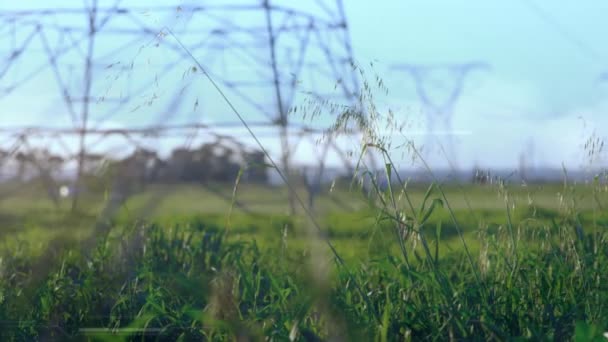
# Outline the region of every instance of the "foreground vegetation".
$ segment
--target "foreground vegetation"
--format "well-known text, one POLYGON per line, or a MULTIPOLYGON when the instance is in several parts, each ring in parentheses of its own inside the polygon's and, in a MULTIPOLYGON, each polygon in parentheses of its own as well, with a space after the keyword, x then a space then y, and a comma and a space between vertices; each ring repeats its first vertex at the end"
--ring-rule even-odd
MULTIPOLYGON (((36 184, 7 185, 10 195, 0 199, 3 244, 0 248, 0 340, 256 340, 291 341, 508 340, 601 340, 608 327, 608 190, 606 173, 583 184, 532 185, 497 179, 481 187, 439 183, 410 141, 391 149, 397 141, 384 141, 376 128, 385 126, 369 94, 370 84, 365 82, 358 106, 351 108, 321 103, 338 118, 329 133, 338 133, 355 121, 364 139, 354 181, 367 182, 367 187, 332 186, 310 207, 287 216, 285 188, 256 187, 244 184, 234 188, 181 186, 168 187, 158 186, 121 198, 119 205, 108 204, 113 196, 102 188, 82 194, 77 211, 69 211, 69 203, 44 201, 36 184), (390 151, 408 150, 436 182, 425 186, 407 183, 391 170, 401 169, 391 159, 390 151), (361 164, 367 149, 374 149, 385 163, 383 178, 361 164), (112 206, 111 215, 99 215, 112 206)), ((297 193, 302 191, 291 182, 286 182, 297 193)), ((388 126, 395 125, 393 116, 388 115, 388 126)))
MULTIPOLYGON (((515 338, 535 340, 600 339, 608 324, 608 233, 608 216, 600 208, 606 197, 599 183, 586 186, 544 186, 545 192, 537 192, 538 199, 554 197, 556 205, 541 206, 527 200, 531 189, 512 191, 488 187, 465 188, 466 202, 443 200, 439 186, 410 189, 417 206, 413 215, 403 213, 403 220, 378 202, 391 197, 391 191, 379 192, 375 201, 357 202, 358 192, 351 192, 352 211, 319 209, 326 234, 316 234, 304 218, 284 216, 276 207, 254 217, 236 209, 229 217, 211 212, 176 212, 170 201, 145 220, 133 219, 147 195, 154 197, 154 189, 131 200, 129 215, 125 211, 102 236, 96 236, 94 245, 82 243, 92 231, 87 213, 50 215, 40 208, 37 220, 11 222, 33 230, 28 236, 7 232, 0 267, 0 315, 2 340, 60 339, 99 340, 158 338, 164 340, 225 339, 320 340, 509 340, 515 338), (45 240, 40 224, 82 225, 80 234, 74 231, 45 240), (337 251, 337 256, 326 248, 328 240, 337 251), (492 198, 501 198, 494 207, 488 206, 492 198), (475 205, 475 210, 466 209, 467 203, 475 205)), ((197 194, 182 192, 188 204, 197 194)), ((334 190, 338 197, 349 193, 334 190)))

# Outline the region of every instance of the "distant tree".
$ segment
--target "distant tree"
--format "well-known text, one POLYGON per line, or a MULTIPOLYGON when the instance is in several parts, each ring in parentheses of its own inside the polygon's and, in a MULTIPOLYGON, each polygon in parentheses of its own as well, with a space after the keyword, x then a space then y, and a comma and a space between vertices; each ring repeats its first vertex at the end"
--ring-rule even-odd
POLYGON ((246 180, 257 183, 266 183, 268 180, 267 166, 265 154, 260 151, 255 151, 251 152, 245 152, 245 160, 247 164, 247 170, 245 174, 246 180))
POLYGON ((166 171, 162 173, 165 175, 163 181, 170 182, 188 182, 197 181, 201 178, 206 178, 207 169, 200 167, 201 161, 207 158, 204 155, 204 151, 193 151, 182 148, 173 150, 171 156, 165 165, 166 171))
POLYGON ((225 146, 220 140, 215 142, 203 144, 199 148, 192 150, 180 148, 173 150, 169 159, 164 163, 159 164, 158 180, 166 182, 197 182, 201 183, 212 182, 233 182, 236 178, 240 169, 245 167, 249 170, 247 179, 262 182, 267 181, 263 153, 259 152, 246 152, 229 146, 225 146))
POLYGON ((0 174, 5 165, 10 159, 11 155, 8 151, 2 150, 0 148, 0 174))
POLYGON ((10 153, 7 151, 0 149, 0 161, 4 162, 9 157, 10 157, 10 153))
POLYGON ((203 144, 196 149, 175 148, 166 160, 160 159, 155 152, 144 149, 138 149, 126 158, 116 161, 110 162, 108 169, 105 174, 111 178, 120 178, 125 186, 142 185, 146 183, 157 182, 167 183, 190 182, 204 183, 213 182, 234 182, 241 168, 246 169, 245 180, 256 182, 267 182, 267 177, 264 153, 257 151, 249 152, 238 150, 233 147, 226 146, 220 141, 215 142, 203 144))
POLYGON ((18 174, 17 176, 20 181, 24 181, 26 176, 26 171, 31 168, 35 173, 33 174, 34 179, 38 178, 45 188, 49 197, 57 207, 59 204, 59 190, 57 182, 55 180, 56 173, 60 170, 63 165, 64 161, 60 156, 54 155, 45 149, 34 149, 26 153, 19 151, 14 157, 18 164, 18 174))
POLYGON ((16 179, 21 182, 24 181, 27 168, 28 160, 29 159, 26 155, 26 154, 20 151, 15 154, 15 160, 17 163, 17 170, 16 179))
POLYGON ((110 170, 115 186, 118 190, 122 189, 126 192, 130 192, 135 191, 144 187, 146 183, 154 181, 158 168, 161 163, 157 153, 153 151, 145 149, 137 149, 130 155, 122 160, 111 162, 110 170))

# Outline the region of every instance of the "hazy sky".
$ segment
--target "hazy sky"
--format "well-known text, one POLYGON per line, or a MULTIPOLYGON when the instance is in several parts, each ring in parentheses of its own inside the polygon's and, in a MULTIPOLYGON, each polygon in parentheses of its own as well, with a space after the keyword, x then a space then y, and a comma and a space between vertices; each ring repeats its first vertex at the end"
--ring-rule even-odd
MULTIPOLYGON (((453 65, 472 62, 485 62, 491 69, 475 71, 465 78, 462 94, 453 106, 451 129, 463 133, 453 136, 454 150, 461 166, 469 167, 475 163, 493 167, 516 167, 521 153, 527 154, 536 166, 559 166, 562 162, 571 167, 581 166, 584 141, 595 131, 600 138, 608 136, 608 81, 600 83, 600 75, 608 71, 608 46, 604 43, 608 27, 605 16, 608 11, 608 2, 597 0, 571 2, 544 0, 513 0, 509 1, 457 0, 385 0, 377 2, 344 0, 355 57, 358 62, 365 65, 373 61, 375 70, 384 80, 390 90, 389 95, 379 100, 382 108, 392 108, 406 120, 425 121, 411 74, 391 68, 396 64, 427 65, 453 65)), ((48 74, 8 96, 0 99, 1 125, 48 123, 48 110, 60 105, 52 74, 48 74)), ((436 100, 446 95, 454 85, 446 69, 439 68, 429 75, 436 83, 425 83, 426 91, 436 100)), ((112 118, 108 125, 128 126, 144 121, 150 110, 112 118)), ((150 16, 142 10, 140 18, 152 28, 179 23, 180 19, 150 16)), ((24 73, 35 64, 46 61, 33 55, 0 81, 6 85, 10 78, 24 73)), ((152 63, 163 62, 163 56, 150 50, 142 52, 152 63)), ((152 6, 153 1, 125 1, 122 6, 152 6)), ((210 105, 204 92, 200 99, 201 107, 220 109, 222 104, 210 105)), ((239 73, 239 66, 231 65, 223 71, 217 63, 218 72, 239 73)), ((24 5, 51 7, 48 1, 28 1, 24 5)), ((55 7, 68 7, 77 1, 52 1, 55 7)), ((297 4, 302 8, 316 8, 315 0, 297 4)), ((140 42, 124 49, 125 53, 133 56, 140 42)), ((2 2, 0 9, 13 9, 21 4, 2 2)), ((185 82, 181 70, 174 79, 180 87, 185 82)), ((65 117, 51 122, 60 126, 70 123, 65 117)), ((195 115, 186 115, 182 120, 187 121, 195 115)), ((143 70, 134 77, 143 79, 143 70)), ((99 1, 110 6, 113 1, 99 1)), ((193 99, 199 100, 198 95, 190 94, 193 99)), ((257 120, 256 115, 251 114, 250 120, 257 120)), ((220 121, 225 115, 210 120, 220 121)), ((297 158, 305 159, 306 151, 297 158)), ((256 3, 242 0, 230 2, 256 3)), ((112 41, 103 44, 112 47, 112 41)), ((187 84, 198 85, 196 80, 187 84)), ((153 92, 146 88, 148 96, 153 92)))
MULTIPOLYGON (((471 130, 472 135, 459 137, 461 159, 507 166, 517 162, 518 154, 533 142, 536 162, 557 165, 563 161, 573 165, 582 153, 581 143, 594 128, 603 137, 608 133, 607 108, 608 86, 598 83, 598 76, 608 68, 608 46, 604 43, 608 27, 604 16, 608 11, 608 3, 603 1, 588 1, 566 2, 531 0, 501 1, 442 1, 427 0, 423 1, 384 1, 375 6, 364 6, 362 2, 349 2, 348 11, 355 48, 359 59, 377 59, 388 65, 395 63, 459 63, 471 61, 485 61, 493 67, 490 72, 476 74, 471 83, 466 84, 463 95, 456 106, 453 121, 454 129, 471 130)), ((412 81, 406 74, 391 74, 389 84, 395 86, 412 81)), ((399 103, 403 98, 393 91, 394 102, 399 103)), ((415 95, 411 91, 403 97, 415 95)))

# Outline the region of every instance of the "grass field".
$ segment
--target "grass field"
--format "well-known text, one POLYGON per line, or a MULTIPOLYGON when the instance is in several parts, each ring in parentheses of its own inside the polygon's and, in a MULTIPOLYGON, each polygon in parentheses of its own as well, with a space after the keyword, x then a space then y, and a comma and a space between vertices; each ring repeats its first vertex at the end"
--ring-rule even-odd
MULTIPOLYGON (((117 224, 127 225, 133 222, 142 221, 171 226, 200 220, 228 230, 228 237, 232 239, 255 240, 262 246, 282 241, 285 225, 289 227, 290 240, 297 241, 306 225, 306 218, 301 209, 298 217, 290 218, 287 203, 287 190, 283 187, 267 187, 259 185, 241 185, 235 197, 230 185, 215 185, 205 186, 193 185, 152 185, 142 192, 131 197, 121 208, 114 219, 117 224)), ((5 245, 18 241, 41 246, 56 238, 76 241, 92 233, 104 203, 103 194, 90 195, 77 213, 70 212, 70 199, 64 199, 57 208, 41 194, 36 184, 23 186, 17 196, 11 196, 0 201, 0 215, 5 245)), ((509 212, 513 226, 530 225, 546 225, 575 209, 585 228, 595 225, 604 226, 608 223, 600 205, 607 200, 606 192, 597 191, 592 185, 578 185, 564 188, 563 184, 518 185, 509 188, 509 212)), ((381 210, 355 189, 341 188, 326 192, 315 201, 315 214, 325 231, 338 246, 344 243, 347 256, 363 255, 361 248, 349 249, 352 243, 369 243, 369 238, 383 225, 375 223, 381 210)), ((450 206, 470 243, 473 247, 481 224, 491 229, 507 224, 507 206, 505 202, 505 191, 494 185, 443 186, 450 206)), ((435 227, 437 223, 442 222, 442 241, 449 246, 457 236, 447 208, 438 208, 429 218, 426 227, 435 227)), ((407 190, 412 204, 422 204, 428 186, 413 185, 407 190)), ((404 208, 406 204, 403 198, 396 205, 404 208)), ((305 190, 299 189, 300 197, 306 197, 305 190)))
POLYGON ((314 215, 322 231, 318 231, 302 210, 294 217, 288 215, 286 188, 241 184, 234 198, 231 185, 153 185, 126 200, 104 231, 95 228, 108 194, 89 194, 74 214, 67 198, 57 206, 43 196, 36 184, 21 184, 12 194, 7 183, 2 192, 9 194, 0 200, 1 248, 0 316, 2 340, 54 339, 97 340, 133 339, 188 340, 393 340, 582 340, 601 339, 608 325, 608 247, 606 241, 608 192, 602 182, 583 184, 554 184, 532 185, 511 184, 434 186, 410 185, 402 192, 394 188, 366 197, 359 191, 338 186, 315 200, 314 215), (410 212, 407 194, 414 210, 410 212))

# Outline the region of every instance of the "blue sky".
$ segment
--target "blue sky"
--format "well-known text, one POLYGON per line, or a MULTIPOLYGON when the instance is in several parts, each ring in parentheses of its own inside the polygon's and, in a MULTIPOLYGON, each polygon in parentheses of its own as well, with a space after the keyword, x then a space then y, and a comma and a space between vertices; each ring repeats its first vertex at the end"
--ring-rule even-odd
MULTIPOLYGON (((518 154, 528 149, 532 140, 537 163, 555 166, 563 162, 572 166, 578 165, 582 153, 581 144, 594 128, 600 136, 606 136, 608 124, 606 119, 608 87, 597 82, 598 77, 608 65, 608 47, 603 43, 608 26, 602 16, 608 9, 608 3, 601 1, 562 2, 534 0, 500 1, 386 1, 377 6, 364 6, 360 3, 350 2, 349 14, 352 25, 352 34, 359 60, 375 58, 389 65, 395 63, 457 63, 481 60, 493 66, 490 72, 476 75, 463 94, 454 111, 453 128, 471 130, 471 136, 460 137, 460 155, 468 162, 475 160, 499 166, 513 166, 518 161, 518 154)), ((411 81, 406 75, 390 75, 389 88, 396 88, 411 81)), ((417 99, 412 91, 404 91, 404 95, 392 91, 394 103, 399 103, 406 98, 417 99)))
POLYGON ((359 56, 389 61, 421 61, 426 63, 477 60, 488 61, 494 68, 493 76, 534 84, 548 108, 557 111, 568 110, 597 99, 593 82, 608 65, 608 49, 603 43, 608 27, 603 16, 608 10, 608 3, 601 1, 560 2, 536 0, 494 1, 430 1, 393 1, 385 6, 363 7, 361 2, 350 2, 349 16, 352 23, 352 34, 359 56))
MULTIPOLYGON (((435 0, 385 0, 376 2, 344 0, 355 57, 361 65, 373 61, 375 69, 390 89, 390 94, 379 99, 380 108, 392 108, 404 119, 418 122, 417 131, 425 130, 423 110, 412 79, 406 72, 391 69, 394 64, 445 65, 481 61, 491 66, 490 70, 473 72, 466 80, 461 96, 453 107, 451 129, 466 133, 452 136, 453 150, 461 166, 516 167, 522 152, 536 166, 559 166, 562 162, 574 169, 584 164, 582 144, 594 132, 601 137, 608 136, 608 82, 598 82, 599 75, 608 70, 608 47, 605 43, 605 35, 608 31, 605 15, 608 11, 608 3, 598 0, 567 2, 540 0, 486 1, 478 0, 443 1, 435 0)), ((1 125, 46 124, 66 125, 70 123, 66 116, 48 121, 49 110, 61 107, 51 73, 46 73, 0 101, 1 118, 1 125)), ((168 85, 143 89, 143 98, 148 99, 154 94, 168 98, 177 90, 187 85, 193 91, 185 95, 184 107, 199 101, 201 109, 216 113, 225 112, 225 104, 211 103, 212 91, 204 81, 182 76, 189 64, 178 65, 178 71, 164 79, 168 85)), ((143 102, 129 106, 129 112, 106 121, 104 125, 122 127, 145 123, 161 105, 140 106, 143 102)), ((180 26, 187 16, 156 16, 145 11, 146 6, 154 6, 153 1, 125 0, 123 6, 138 6, 141 20, 152 28, 167 25, 180 26)), ((148 46, 137 56, 141 69, 136 68, 131 76, 137 79, 153 76, 155 63, 161 64, 168 55, 148 46), (146 59, 151 68, 145 69, 146 59)), ((439 82, 436 89, 429 85, 428 92, 439 99, 452 85, 445 73, 439 68, 432 76, 439 82)), ((45 61, 40 54, 33 54, 3 79, 2 83, 45 61)), ((112 70, 108 70, 94 87, 98 93, 110 93, 121 87, 112 85, 112 70)), ((220 73, 241 73, 246 76, 249 71, 232 64, 225 69, 208 57, 201 57, 220 73)), ((115 59, 125 61, 137 53, 139 43, 124 49, 115 59)), ((304 162, 314 146, 303 147, 296 158, 304 162)), ((197 111, 189 111, 174 121, 188 121, 196 116, 197 111)), ((316 11, 314 1, 297 3, 300 8, 316 11)), ((49 6, 48 2, 31 0, 25 4, 32 7, 49 6)), ((100 104, 92 113, 100 116, 110 108, 100 104)), ((110 40, 100 44, 99 50, 110 49, 116 43, 110 40)), ((71 1, 54 1, 53 5, 58 7, 76 5, 71 1)), ((0 9, 13 9, 24 4, 2 3, 0 9)), ((210 122, 224 120, 226 114, 209 118, 210 122)), ((430 156, 432 162, 441 164, 441 157, 430 156)), ((249 114, 250 121, 261 119, 257 114, 249 114)), ((424 135, 414 135, 415 139, 424 140, 424 135)), ((78 19, 70 18, 67 22, 79 23, 78 19)), ((248 24, 260 19, 246 18, 248 24)), ((256 2, 242 0, 230 2, 247 3, 256 2)), ((274 149, 272 138, 266 142, 274 149)), ((185 3, 176 0, 175 6, 185 3)))

